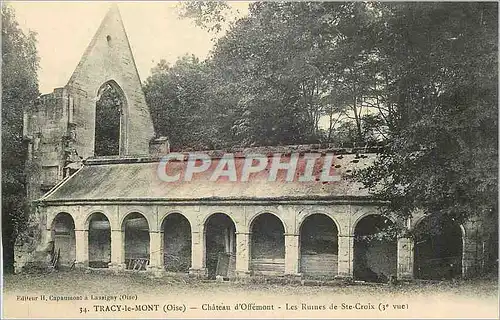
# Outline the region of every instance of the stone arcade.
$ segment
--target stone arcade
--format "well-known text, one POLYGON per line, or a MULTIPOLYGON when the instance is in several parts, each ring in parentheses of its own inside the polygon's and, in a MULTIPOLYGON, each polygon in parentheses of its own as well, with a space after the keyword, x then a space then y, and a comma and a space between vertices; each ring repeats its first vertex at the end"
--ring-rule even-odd
MULTIPOLYGON (((341 176, 340 181, 267 181, 264 173, 257 173, 247 181, 211 181, 206 173, 195 174, 191 181, 166 182, 159 179, 157 173, 161 157, 169 153, 168 139, 155 137, 152 123, 125 30, 118 9, 114 5, 107 14, 66 86, 43 96, 25 112, 24 134, 30 152, 26 167, 28 180, 28 196, 33 202, 31 228, 16 248, 15 270, 20 272, 25 265, 43 256, 50 245, 60 252, 60 265, 87 268, 129 269, 151 271, 160 274, 164 272, 180 272, 212 278, 221 273, 230 278, 256 275, 318 277, 326 278, 343 277, 371 281, 385 281, 393 275, 401 279, 454 277, 477 272, 483 262, 485 238, 482 234, 483 226, 479 219, 461 226, 449 220, 441 233, 414 240, 400 236, 393 240, 375 239, 368 243, 363 238, 393 225, 402 225, 411 229, 428 227, 437 219, 418 214, 409 222, 381 215, 377 209, 378 202, 348 176, 354 169, 370 165, 376 156, 375 150, 345 150, 316 146, 301 146, 254 148, 234 151, 236 166, 241 166, 244 156, 249 154, 280 155, 317 153, 321 158, 334 153, 333 169, 341 176), (102 101, 115 101, 112 110, 102 101), (107 124, 109 130, 101 130, 107 124)), ((215 165, 224 152, 206 151, 215 165)), ((178 166, 187 160, 177 159, 178 166)))

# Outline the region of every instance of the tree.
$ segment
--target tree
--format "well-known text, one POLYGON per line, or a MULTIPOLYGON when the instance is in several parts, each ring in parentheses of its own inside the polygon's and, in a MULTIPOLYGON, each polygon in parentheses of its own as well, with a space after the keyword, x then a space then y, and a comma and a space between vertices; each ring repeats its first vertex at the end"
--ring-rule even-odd
POLYGON ((95 156, 110 156, 119 155, 120 143, 120 118, 122 111, 122 102, 116 89, 108 83, 103 89, 97 102, 96 103, 96 116, 95 139, 95 156))
POLYGON ((220 146, 219 141, 224 140, 224 130, 219 130, 219 126, 223 126, 223 120, 218 118, 220 113, 215 106, 208 110, 211 100, 208 90, 210 83, 207 64, 192 56, 183 56, 173 66, 169 66, 165 61, 161 61, 152 71, 152 75, 146 80, 144 87, 145 96, 151 112, 155 129, 158 134, 169 137, 171 145, 174 150, 185 149, 212 149, 220 146))
POLYGON ((196 25, 209 31, 209 32, 217 34, 223 30, 225 25, 230 22, 231 16, 234 14, 230 6, 224 1, 182 1, 178 3, 179 15, 182 18, 188 18, 193 20, 196 25))
POLYGON ((460 222, 476 214, 496 214, 497 210, 497 74, 497 3, 380 3, 374 2, 338 3, 301 2, 297 3, 257 2, 251 5, 248 17, 238 20, 224 37, 219 39, 210 58, 211 71, 220 81, 210 89, 218 99, 233 105, 232 128, 236 142, 245 145, 306 143, 325 139, 318 125, 319 116, 327 115, 335 125, 328 128, 327 141, 337 138, 358 145, 385 142, 385 151, 371 168, 361 171, 357 177, 379 198, 388 202, 386 209, 405 218, 420 210, 429 213, 439 212, 443 215, 460 222))
POLYGON ((385 114, 389 139, 384 152, 373 166, 359 173, 359 178, 379 198, 387 201, 386 210, 397 213, 402 217, 409 217, 417 210, 421 210, 427 214, 438 213, 446 219, 452 219, 460 223, 473 216, 484 215, 496 222, 498 213, 497 197, 498 147, 498 95, 497 88, 498 80, 497 57, 498 52, 497 15, 497 3, 415 3, 393 4, 386 3, 379 6, 384 25, 380 28, 379 47, 381 58, 386 61, 384 72, 387 76, 385 114))
POLYGON ((235 136, 241 145, 289 144, 319 141, 319 120, 323 113, 328 100, 322 98, 328 90, 328 73, 324 74, 325 66, 324 53, 321 48, 328 37, 318 33, 314 28, 322 14, 322 5, 310 3, 253 3, 250 8, 249 16, 238 20, 224 37, 220 38, 211 56, 211 61, 216 71, 225 80, 221 87, 215 88, 225 92, 232 91, 235 95, 233 104, 237 106, 238 118, 233 127, 235 136))
MULTIPOLYGON (((356 124, 355 145, 366 145, 362 119, 368 107, 366 102, 372 99, 376 90, 377 62, 373 57, 373 33, 370 29, 374 14, 362 3, 324 3, 308 2, 296 3, 258 2, 250 5, 249 15, 231 24, 228 32, 218 40, 207 62, 210 85, 208 91, 212 100, 208 110, 222 109, 228 126, 221 129, 230 140, 223 141, 241 146, 310 143, 331 141, 334 127, 340 125, 340 119, 348 119, 356 124), (320 119, 325 116, 330 118, 330 128, 326 131, 320 127, 320 119)), ((225 15, 229 7, 223 2, 213 3, 197 1, 182 4, 183 11, 182 16, 192 18, 199 26, 211 30, 211 24, 226 21, 225 15)))
POLYGON ((224 37, 217 42, 210 60, 222 82, 210 89, 234 105, 233 130, 237 141, 244 145, 304 143, 320 140, 334 141, 337 137, 344 142, 359 145, 384 142, 384 151, 372 167, 360 171, 356 176, 377 198, 386 201, 383 209, 406 219, 419 209, 427 214, 439 213, 443 218, 461 223, 475 215, 484 216, 496 222, 498 214, 497 196, 498 126, 498 66, 497 3, 384 3, 374 2, 332 3, 300 2, 296 3, 256 2, 250 6, 249 16, 238 20, 224 37), (318 126, 318 118, 321 114, 329 117, 331 125, 324 138, 318 126))
POLYGON ((242 143, 259 144, 281 144, 331 141, 334 127, 340 125, 340 119, 352 121, 356 127, 355 145, 365 145, 372 138, 366 136, 363 122, 368 109, 372 109, 371 113, 378 113, 383 101, 380 95, 384 93, 381 75, 381 64, 376 47, 377 31, 377 16, 375 10, 369 10, 369 5, 364 3, 328 3, 306 2, 294 3, 258 2, 250 5, 249 16, 238 20, 224 37, 217 42, 210 59, 227 84, 236 95, 235 102, 240 108, 241 119, 235 124, 236 136, 245 137, 242 143), (325 131, 320 126, 320 119, 325 116, 330 117, 330 127, 325 131))
POLYGON ((39 94, 37 81, 38 59, 36 47, 36 35, 32 31, 25 35, 16 21, 13 9, 4 3, 2 9, 2 217, 3 251, 4 267, 6 271, 12 270, 13 256, 13 249, 17 231, 22 229, 27 220, 27 212, 25 204, 24 165, 26 148, 23 139, 23 108, 32 104, 39 94))

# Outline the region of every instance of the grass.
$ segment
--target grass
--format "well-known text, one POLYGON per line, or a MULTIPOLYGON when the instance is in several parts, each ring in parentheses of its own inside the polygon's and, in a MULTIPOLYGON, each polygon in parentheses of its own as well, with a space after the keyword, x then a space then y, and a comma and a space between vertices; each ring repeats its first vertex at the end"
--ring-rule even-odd
POLYGON ((90 272, 78 271, 64 272, 60 271, 48 274, 32 274, 4 275, 4 290, 6 294, 28 292, 56 292, 60 294, 83 294, 87 293, 114 294, 118 291, 132 291, 138 294, 153 295, 163 294, 167 291, 174 291, 180 294, 201 294, 205 292, 214 293, 234 293, 257 294, 262 293, 276 295, 293 296, 325 294, 332 293, 340 295, 372 296, 427 295, 444 294, 448 295, 482 297, 496 297, 498 292, 498 283, 497 278, 492 276, 479 279, 448 281, 417 281, 409 283, 392 285, 382 284, 342 284, 327 286, 311 286, 298 283, 281 284, 252 281, 240 282, 217 282, 185 277, 167 276, 160 278, 155 278, 143 273, 132 273, 114 274, 99 272, 90 272))

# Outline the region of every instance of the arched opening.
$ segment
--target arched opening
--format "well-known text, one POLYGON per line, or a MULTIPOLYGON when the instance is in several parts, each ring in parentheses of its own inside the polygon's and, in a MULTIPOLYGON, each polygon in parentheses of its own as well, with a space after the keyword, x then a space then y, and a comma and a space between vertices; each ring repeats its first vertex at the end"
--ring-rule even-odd
POLYGON ((108 266, 111 261, 111 230, 109 221, 103 213, 94 213, 89 217, 88 230, 88 247, 89 267, 96 268, 108 268, 108 266))
POLYGON ((142 214, 135 212, 136 213, 131 213, 124 219, 122 227, 124 240, 125 262, 126 269, 139 270, 145 270, 149 262, 150 257, 149 252, 150 244, 149 227, 147 219, 142 214))
POLYGON ((355 227, 354 236, 354 252, 353 273, 355 279, 358 280, 373 282, 386 282, 393 276, 397 276, 397 233, 394 223, 389 219, 380 215, 368 215, 360 220, 355 227))
POLYGON ((181 213, 171 213, 163 221, 161 229, 162 235, 163 261, 165 270, 171 272, 187 272, 191 266, 191 244, 192 240, 190 223, 181 213))
POLYGON ((256 217, 251 226, 251 269, 253 273, 257 275, 259 274, 263 275, 267 274, 272 275, 279 275, 284 273, 285 263, 285 248, 284 227, 279 218, 272 214, 268 213, 263 213, 256 217))
POLYGON ((108 81, 99 88, 98 95, 98 101, 96 102, 95 133, 95 141, 94 150, 95 156, 111 156, 120 155, 125 152, 124 148, 126 123, 125 119, 126 113, 126 100, 123 93, 117 84, 113 81, 108 81))
POLYGON ((235 265, 236 242, 235 235, 236 229, 234 223, 230 217, 222 213, 215 213, 205 222, 205 240, 206 266, 209 278, 214 278, 217 276, 221 276, 224 278, 234 277, 235 265))
POLYGON ((52 223, 51 230, 51 234, 53 242, 54 254, 58 259, 57 265, 61 267, 66 267, 71 266, 75 263, 76 259, 75 225, 72 216, 66 212, 57 214, 52 223))
POLYGON ((302 224, 300 230, 300 271, 304 276, 313 277, 335 277, 338 273, 338 230, 333 220, 325 214, 314 214, 307 217, 302 224))
POLYGON ((462 276, 462 231, 458 223, 450 219, 443 218, 439 215, 426 216, 415 228, 414 233, 414 272, 415 278, 420 279, 438 280, 455 278, 462 276))

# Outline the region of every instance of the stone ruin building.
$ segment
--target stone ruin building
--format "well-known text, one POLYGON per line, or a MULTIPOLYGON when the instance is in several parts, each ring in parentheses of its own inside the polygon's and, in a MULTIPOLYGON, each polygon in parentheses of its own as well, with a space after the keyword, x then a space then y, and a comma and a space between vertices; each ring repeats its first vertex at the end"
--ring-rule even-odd
MULTIPOLYGON (((219 274, 225 278, 256 276, 288 276, 308 278, 346 278, 369 281, 386 281, 393 276, 399 279, 436 279, 465 276, 478 272, 484 263, 488 240, 487 225, 478 218, 461 225, 452 221, 444 222, 429 215, 417 214, 408 222, 380 214, 377 200, 348 176, 353 170, 370 164, 376 156, 376 150, 344 150, 315 145, 243 149, 235 153, 237 166, 245 154, 260 153, 265 155, 316 152, 322 157, 329 152, 335 154, 334 165, 342 180, 334 182, 270 182, 258 175, 248 182, 212 182, 202 173, 190 181, 180 181, 168 184, 158 179, 156 172, 161 156, 169 153, 168 139, 156 137, 130 46, 118 8, 114 5, 105 17, 67 84, 43 96, 25 112, 24 133, 29 152, 26 168, 28 180, 28 198, 32 201, 30 227, 15 247, 15 268, 17 272, 40 260, 53 261, 56 253, 59 267, 84 268, 102 268, 124 272, 182 273, 212 278, 219 274), (363 240, 391 226, 404 226, 411 230, 421 229, 421 238, 411 238, 401 234, 394 239, 376 238, 369 242, 363 240), (443 226, 436 235, 425 231, 437 222, 443 226), (101 103, 103 99, 111 99, 114 107, 101 103), (103 122, 114 129, 103 132, 103 122)), ((223 153, 213 150, 205 151, 216 163, 223 153)))

